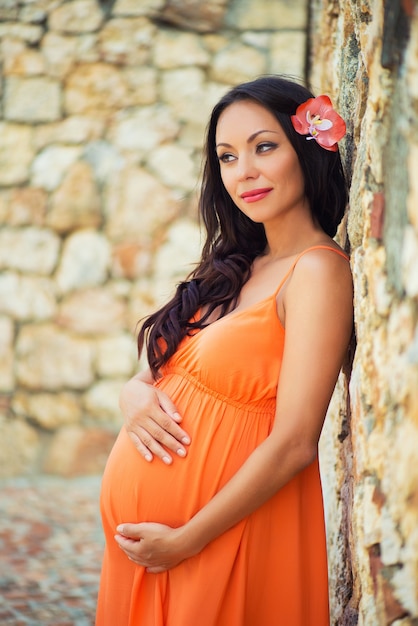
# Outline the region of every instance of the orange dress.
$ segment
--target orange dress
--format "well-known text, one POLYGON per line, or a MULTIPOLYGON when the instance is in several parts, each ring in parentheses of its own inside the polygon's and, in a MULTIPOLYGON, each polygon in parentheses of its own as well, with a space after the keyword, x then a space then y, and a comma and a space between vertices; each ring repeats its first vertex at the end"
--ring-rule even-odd
MULTIPOLYGON (((148 464, 137 451, 123 427, 109 457, 102 482, 101 507, 106 543, 98 602, 96 626, 328 626, 328 581, 322 493, 317 459, 297 475, 273 497, 248 517, 212 542, 200 553, 167 572, 152 575, 130 561, 114 540, 116 526, 123 522, 154 521, 175 527, 183 524, 208 502, 237 471, 251 453, 270 434, 275 416, 276 390, 280 372, 285 333, 277 314, 276 295, 298 261, 299 256, 273 295, 245 309, 234 311, 183 341, 164 369, 163 376, 156 384, 170 396, 183 417, 183 427, 192 436, 187 458, 175 458, 170 467, 157 460, 148 464)), ((341 253, 329 246, 314 246, 341 253)))

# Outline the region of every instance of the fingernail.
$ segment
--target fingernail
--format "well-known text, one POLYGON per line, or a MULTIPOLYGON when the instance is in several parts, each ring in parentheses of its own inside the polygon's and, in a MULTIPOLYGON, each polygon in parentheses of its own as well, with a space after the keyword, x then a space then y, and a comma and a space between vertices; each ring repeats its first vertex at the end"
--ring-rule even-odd
POLYGON ((177 455, 182 456, 180 457, 185 457, 186 455, 186 453, 184 449, 178 449, 177 451, 177 455))
POLYGON ((173 418, 174 418, 179 421, 181 421, 181 419, 182 419, 180 414, 178 412, 174 412, 176 413, 173 413, 173 418))
POLYGON ((123 529, 124 529, 123 525, 118 525, 116 529, 118 533, 123 534, 123 529))
POLYGON ((184 443, 186 445, 190 444, 190 438, 186 436, 181 439, 182 443, 184 443))
POLYGON ((170 457, 166 456, 165 455, 162 459, 164 463, 168 465, 171 464, 172 460, 170 457))
POLYGON ((144 458, 145 458, 146 461, 151 462, 152 460, 152 455, 150 454, 146 454, 144 458))

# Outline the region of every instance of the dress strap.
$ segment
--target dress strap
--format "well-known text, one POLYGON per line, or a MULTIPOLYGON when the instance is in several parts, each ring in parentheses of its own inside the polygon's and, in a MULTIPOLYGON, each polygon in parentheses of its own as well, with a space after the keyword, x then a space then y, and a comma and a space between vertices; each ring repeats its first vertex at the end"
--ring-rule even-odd
POLYGON ((320 245, 312 246, 304 250, 300 253, 292 264, 289 270, 288 270, 283 278, 280 282, 276 290, 274 295, 277 296, 277 295, 287 280, 294 270, 295 267, 301 257, 312 250, 323 249, 329 250, 339 255, 348 261, 349 261, 349 256, 344 252, 338 249, 331 246, 322 244, 320 245))

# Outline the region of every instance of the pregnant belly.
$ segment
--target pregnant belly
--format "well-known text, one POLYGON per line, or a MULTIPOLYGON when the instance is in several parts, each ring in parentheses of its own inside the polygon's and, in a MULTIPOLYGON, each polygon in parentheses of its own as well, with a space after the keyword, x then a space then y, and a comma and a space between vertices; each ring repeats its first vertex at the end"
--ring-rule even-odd
POLYGON ((190 509, 187 502, 187 490, 185 486, 187 475, 184 470, 188 464, 186 459, 174 459, 173 464, 167 467, 160 459, 155 459, 150 463, 145 461, 136 449, 123 428, 120 433, 110 454, 103 477, 101 492, 101 503, 102 511, 108 519, 108 523, 114 528, 122 522, 156 521, 174 526, 179 525, 185 521, 190 509), (180 461, 184 461, 183 467, 180 466, 180 461))
POLYGON ((101 500, 103 518, 107 519, 113 530, 119 522, 153 521, 175 526, 183 524, 208 502, 240 467, 258 444, 267 437, 272 421, 271 412, 247 413, 240 407, 229 405, 210 394, 204 394, 201 389, 194 393, 190 393, 190 386, 182 379, 168 381, 166 390, 174 400, 184 418, 183 426, 191 436, 192 441, 185 458, 175 457, 169 467, 156 457, 151 463, 144 460, 129 438, 125 429, 121 430, 110 456, 103 476, 101 500))

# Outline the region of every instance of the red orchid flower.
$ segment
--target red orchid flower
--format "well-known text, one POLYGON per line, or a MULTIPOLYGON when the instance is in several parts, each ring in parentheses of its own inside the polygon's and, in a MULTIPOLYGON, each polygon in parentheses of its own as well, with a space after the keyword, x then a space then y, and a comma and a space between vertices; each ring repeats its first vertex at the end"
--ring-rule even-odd
POLYGON ((311 98, 297 107, 295 115, 291 116, 291 121, 296 132, 302 135, 307 135, 307 140, 315 139, 321 147, 327 150, 336 152, 338 148, 337 143, 346 133, 346 125, 344 121, 333 108, 332 103, 329 97, 324 94, 315 98, 311 98))

